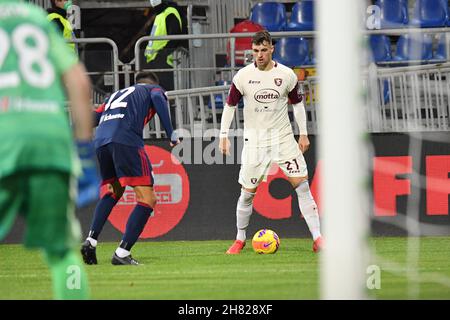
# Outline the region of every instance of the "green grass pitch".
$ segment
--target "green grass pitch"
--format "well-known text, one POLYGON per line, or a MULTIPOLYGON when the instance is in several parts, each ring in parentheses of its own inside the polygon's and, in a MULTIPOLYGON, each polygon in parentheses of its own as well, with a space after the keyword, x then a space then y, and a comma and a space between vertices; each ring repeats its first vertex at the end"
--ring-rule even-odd
MULTIPOLYGON (((138 242, 133 251, 133 256, 141 262, 141 266, 111 266, 110 261, 111 256, 117 243, 100 243, 97 249, 99 264, 94 266, 86 266, 90 282, 92 299, 117 299, 226 300, 318 299, 319 295, 319 256, 311 252, 311 239, 282 239, 280 250, 274 255, 259 255, 254 253, 249 242, 242 255, 232 256, 223 254, 232 241, 196 241, 138 242)), ((417 272, 415 280, 408 281, 407 250, 407 238, 396 237, 389 238, 372 238, 369 243, 381 260, 377 260, 381 271, 381 289, 367 290, 370 297, 380 299, 450 299, 450 237, 421 237, 418 253, 417 272), (418 296, 410 297, 411 286, 417 290, 418 296)), ((52 299, 49 273, 39 251, 27 251, 20 245, 11 245, 1 244, 0 249, 0 299, 52 299)), ((370 263, 378 264, 375 260, 370 263)))

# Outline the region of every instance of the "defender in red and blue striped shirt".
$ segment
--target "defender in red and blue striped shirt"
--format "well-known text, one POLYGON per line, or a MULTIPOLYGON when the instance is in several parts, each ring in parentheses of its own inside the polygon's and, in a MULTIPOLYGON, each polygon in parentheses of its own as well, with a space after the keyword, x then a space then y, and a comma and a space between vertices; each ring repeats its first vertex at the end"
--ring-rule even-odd
POLYGON ((122 195, 127 185, 133 187, 136 194, 137 204, 129 217, 124 235, 112 258, 112 264, 118 265, 125 264, 138 265, 137 261, 131 257, 130 251, 143 230, 148 219, 152 215, 156 199, 153 186, 152 166, 144 150, 143 130, 145 125, 157 114, 171 142, 171 147, 180 142, 174 133, 170 119, 167 98, 164 91, 158 84, 158 77, 153 72, 141 72, 136 77, 136 85, 115 92, 94 112, 97 128, 94 141, 102 179, 102 184, 108 186, 109 191, 97 204, 89 234, 81 249, 84 261, 88 264, 97 264, 96 251, 97 239, 110 213, 122 195))

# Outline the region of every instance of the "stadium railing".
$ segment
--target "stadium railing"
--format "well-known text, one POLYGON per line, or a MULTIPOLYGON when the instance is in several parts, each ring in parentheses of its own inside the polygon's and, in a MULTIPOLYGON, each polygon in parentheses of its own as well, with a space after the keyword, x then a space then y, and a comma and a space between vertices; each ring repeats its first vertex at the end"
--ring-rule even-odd
MULTIPOLYGON (((369 107, 366 111, 368 123, 368 129, 372 132, 395 132, 413 130, 431 131, 436 130, 449 130, 449 81, 447 64, 442 62, 433 64, 428 61, 409 61, 420 65, 414 66, 400 66, 394 63, 378 66, 372 63, 365 76, 365 84, 368 91, 367 99, 369 107)), ((185 90, 176 90, 167 93, 171 102, 176 108, 176 117, 175 122, 178 129, 188 130, 192 136, 200 136, 205 130, 214 129, 219 129, 221 111, 228 92, 229 85, 212 87, 203 87, 185 90), (220 97, 221 105, 217 105, 216 97, 220 97)), ((318 82, 317 77, 309 77, 304 81, 298 81, 305 96, 309 132, 313 134, 317 132, 317 114, 318 102, 317 98, 318 82)), ((231 65, 229 69, 232 75, 241 67, 234 64, 234 46, 235 38, 248 36, 251 34, 214 34, 194 35, 186 36, 190 39, 200 38, 205 39, 231 39, 231 65)), ((368 34, 379 34, 396 35, 408 32, 447 33, 447 28, 434 29, 384 30, 367 31, 368 34)), ((313 36, 315 32, 274 32, 274 38, 284 37, 313 36)), ((164 136, 159 122, 156 118, 146 133, 157 138, 164 136)), ((241 129, 242 110, 239 109, 232 128, 241 129)), ((195 75, 196 70, 205 70, 218 71, 215 67, 206 68, 184 68, 180 70, 191 72, 195 75)), ((136 42, 135 53, 139 54, 139 46, 151 37, 143 37, 136 42)), ((299 133, 295 121, 291 118, 295 133, 299 133)), ((136 58, 136 69, 140 70, 140 61, 136 58)), ((184 36, 169 36, 175 38, 187 38, 184 36)), ((152 39, 170 38, 166 36, 152 39)), ((237 134, 242 133, 238 129, 237 134)))
MULTIPOLYGON (((395 132, 407 130, 449 130, 449 101, 450 97, 449 64, 445 62, 431 64, 430 61, 415 61, 419 63, 427 63, 414 66, 401 66, 390 63, 385 65, 370 64, 364 80, 367 90, 368 108, 366 113, 368 122, 368 129, 372 132, 395 132)), ((112 47, 112 62, 111 71, 93 72, 89 74, 103 74, 112 76, 112 90, 118 90, 120 86, 131 84, 134 70, 142 70, 141 47, 149 40, 180 39, 217 39, 230 42, 231 66, 220 68, 214 66, 191 67, 188 51, 179 51, 176 67, 173 69, 175 78, 181 89, 168 92, 170 102, 175 108, 175 128, 190 131, 192 136, 197 136, 209 129, 219 129, 221 112, 230 86, 195 86, 195 80, 205 71, 209 73, 227 72, 230 80, 240 67, 235 64, 235 53, 234 46, 236 38, 252 36, 252 33, 226 33, 222 34, 207 34, 152 37, 146 36, 139 39, 135 45, 135 58, 128 65, 119 61, 117 46, 110 38, 85 38, 73 40, 77 43, 81 44, 98 43, 106 43, 112 47)), ((317 77, 309 77, 299 83, 305 97, 309 131, 312 135, 317 132, 317 110, 319 101, 317 99, 318 81, 317 77)), ((366 35, 373 34, 395 35, 418 32, 435 34, 440 33, 445 34, 450 28, 419 29, 368 30, 366 35)), ((145 137, 163 137, 164 133, 157 117, 150 124, 145 133, 145 137)), ((301 32, 272 32, 273 38, 290 37, 314 37, 315 31, 301 32)), ((242 111, 239 107, 233 128, 238 129, 242 128, 242 111)), ((105 94, 98 94, 95 103, 101 103, 105 94)), ((295 121, 291 118, 295 133, 299 133, 295 121)), ((445 44, 448 50, 448 38, 445 44)), ((151 71, 168 71, 154 69, 151 71)), ((345 99, 345 94, 341 98, 345 99)))
MULTIPOLYGON (((78 44, 101 44, 101 43, 110 45, 112 49, 112 68, 111 72, 106 72, 108 74, 112 74, 114 81, 114 91, 117 91, 119 88, 119 65, 122 64, 119 59, 119 53, 117 44, 112 40, 108 38, 81 38, 75 39, 69 41, 78 44)), ((90 72, 89 74, 94 74, 94 72, 90 72)))
MULTIPOLYGON (((367 90, 367 107, 366 112, 367 128, 368 132, 399 132, 422 131, 446 131, 450 129, 449 111, 450 99, 450 63, 440 64, 398 67, 394 68, 379 68, 373 67, 366 73, 364 83, 367 90)), ((230 85, 217 86, 193 89, 172 91, 168 92, 169 99, 176 107, 176 128, 189 131, 191 136, 201 136, 207 130, 214 129, 219 130, 222 107, 216 105, 215 95, 222 95, 222 101, 225 101, 230 85)), ((312 134, 317 133, 318 119, 317 110, 320 106, 317 98, 318 82, 318 77, 311 77, 304 81, 299 81, 300 87, 304 94, 307 117, 308 132, 312 134)), ((232 125, 232 129, 242 129, 242 108, 237 108, 236 116, 232 125)), ((158 138, 164 135, 158 120, 154 120, 156 125, 149 129, 148 134, 153 135, 158 138)), ((291 117, 294 133, 298 135, 298 128, 293 118, 291 117)), ((243 132, 236 130, 236 135, 243 132)), ((345 99, 345 94, 340 98, 345 99)))
MULTIPOLYGON (((135 57, 133 61, 135 65, 135 70, 147 70, 142 68, 142 46, 146 44, 149 40, 197 40, 202 39, 230 41, 230 66, 218 67, 213 66, 209 67, 177 67, 173 68, 174 76, 182 72, 186 77, 187 73, 190 81, 183 83, 190 83, 189 87, 174 91, 168 92, 171 104, 176 106, 176 127, 179 129, 186 129, 191 131, 193 135, 200 134, 201 130, 216 129, 220 126, 220 115, 224 104, 216 105, 215 97, 218 95, 222 97, 221 102, 225 101, 229 86, 202 87, 198 88, 195 80, 203 76, 198 72, 216 72, 227 73, 230 80, 241 66, 235 64, 236 58, 235 43, 237 38, 251 37, 254 33, 219 33, 217 34, 178 35, 168 36, 160 36, 156 37, 146 36, 139 38, 136 42, 134 52, 135 57)), ((144 136, 153 136, 158 138, 164 135, 158 118, 150 122, 150 128, 144 132, 144 136)), ((311 37, 315 34, 313 31, 302 32, 295 31, 291 32, 272 32, 273 38, 306 36, 311 37)), ((242 116, 239 111, 236 117, 235 128, 239 128, 241 122, 242 116)), ((168 71, 165 69, 151 69, 155 72, 168 71)))
POLYGON ((369 71, 369 106, 367 114, 370 132, 399 132, 424 131, 449 130, 450 78, 450 63, 442 63, 444 64, 424 65, 389 68, 377 68, 369 71))
MULTIPOLYGON (((235 62, 236 60, 235 44, 236 38, 252 37, 254 33, 217 33, 215 34, 175 35, 167 36, 145 36, 138 39, 135 44, 134 51, 134 56, 135 70, 143 70, 142 65, 143 56, 142 54, 143 46, 150 40, 154 41, 159 40, 222 40, 225 44, 229 39, 230 43, 230 65, 226 67, 217 67, 213 66, 209 67, 191 67, 174 69, 174 71, 187 71, 191 72, 206 71, 216 71, 214 72, 226 71, 230 71, 230 77, 232 77, 241 66, 237 66, 235 62)), ((315 33, 314 31, 304 31, 302 32, 296 31, 290 32, 273 32, 272 35, 274 38, 289 37, 313 37, 315 33)), ((167 71, 167 69, 152 69, 154 72, 167 71)), ((190 84, 193 87, 197 87, 195 82, 190 84)), ((210 55, 214 55, 213 51, 210 55)))

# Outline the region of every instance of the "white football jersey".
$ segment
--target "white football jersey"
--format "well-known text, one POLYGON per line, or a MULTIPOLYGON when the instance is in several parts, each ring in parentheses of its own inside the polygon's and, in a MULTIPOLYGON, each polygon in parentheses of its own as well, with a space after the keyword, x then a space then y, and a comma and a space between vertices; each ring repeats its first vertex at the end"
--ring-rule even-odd
POLYGON ((293 133, 288 114, 288 96, 294 95, 297 96, 297 77, 292 69, 274 61, 274 67, 268 71, 262 71, 257 68, 255 64, 251 64, 239 70, 233 79, 233 83, 244 99, 244 140, 247 144, 260 147, 270 146, 279 144, 293 138, 293 133))

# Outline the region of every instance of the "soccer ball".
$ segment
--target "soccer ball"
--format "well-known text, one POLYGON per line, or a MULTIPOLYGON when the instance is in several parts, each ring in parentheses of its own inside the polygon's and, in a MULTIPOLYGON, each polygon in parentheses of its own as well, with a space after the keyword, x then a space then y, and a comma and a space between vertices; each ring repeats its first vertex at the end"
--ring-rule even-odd
POLYGON ((252 240, 252 245, 255 252, 259 254, 270 254, 275 253, 278 249, 280 245, 280 240, 277 234, 273 231, 269 229, 262 229, 257 231, 254 236, 252 240))

